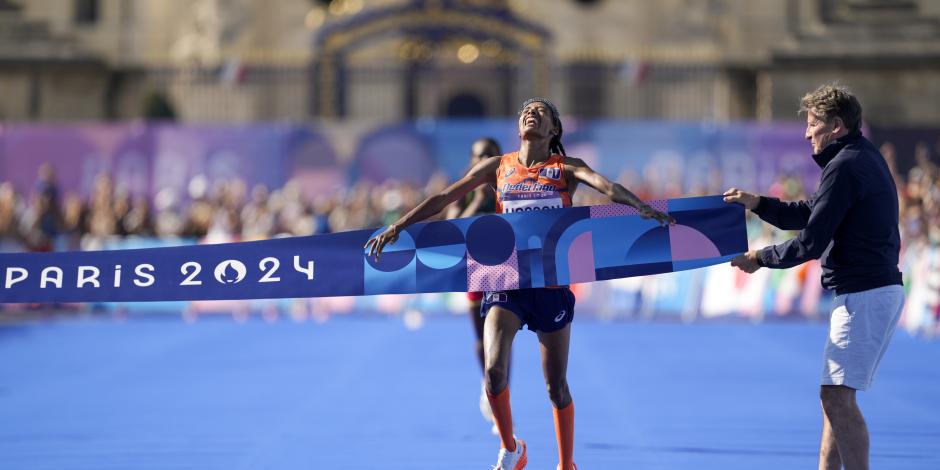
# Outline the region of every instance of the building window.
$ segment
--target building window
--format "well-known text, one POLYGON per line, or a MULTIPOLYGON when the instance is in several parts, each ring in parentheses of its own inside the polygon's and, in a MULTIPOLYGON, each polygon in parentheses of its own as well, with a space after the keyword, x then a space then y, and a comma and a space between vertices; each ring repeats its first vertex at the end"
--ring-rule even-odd
POLYGON ((608 116, 607 101, 608 84, 611 70, 607 64, 592 62, 576 62, 568 65, 567 72, 569 101, 567 113, 580 117, 602 118, 608 116))
POLYGON ((85 25, 89 25, 97 23, 99 18, 99 0, 74 0, 74 20, 76 24, 85 25))
POLYGON ((477 118, 486 116, 486 109, 483 102, 478 96, 468 93, 460 93, 450 99, 447 104, 446 116, 452 118, 477 118))

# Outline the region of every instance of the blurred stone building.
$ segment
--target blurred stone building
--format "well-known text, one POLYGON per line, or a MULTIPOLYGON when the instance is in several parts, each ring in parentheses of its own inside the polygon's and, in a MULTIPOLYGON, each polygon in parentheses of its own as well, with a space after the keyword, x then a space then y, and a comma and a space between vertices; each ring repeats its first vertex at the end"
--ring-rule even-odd
POLYGON ((795 119, 799 96, 824 81, 839 80, 859 93, 870 122, 907 125, 940 125, 940 9, 940 2, 921 0, 520 0, 0 0, 0 119, 8 121, 133 119, 144 116, 174 116, 185 121, 225 121, 347 119, 389 120, 430 117, 510 116, 524 97, 539 95, 553 98, 567 115, 595 118, 677 119, 718 121, 795 119))

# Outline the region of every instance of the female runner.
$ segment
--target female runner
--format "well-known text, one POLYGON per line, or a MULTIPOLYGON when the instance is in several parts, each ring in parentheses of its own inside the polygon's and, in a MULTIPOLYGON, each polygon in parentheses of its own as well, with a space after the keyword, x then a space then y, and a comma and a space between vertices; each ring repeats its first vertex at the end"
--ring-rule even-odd
MULTIPOLYGON (((536 208, 571 207, 572 196, 578 184, 587 184, 616 202, 637 208, 643 218, 654 218, 662 224, 672 223, 669 216, 652 208, 622 186, 593 171, 583 160, 566 156, 561 141, 562 127, 557 108, 547 100, 533 97, 522 104, 518 120, 520 151, 482 160, 463 177, 439 194, 431 196, 366 243, 365 248, 378 259, 384 246, 397 240, 402 229, 436 214, 480 185, 487 184, 495 187, 497 212, 506 213, 536 208)), ((520 470, 527 462, 525 442, 514 437, 507 374, 512 343, 516 333, 524 324, 538 335, 544 376, 553 411, 559 456, 558 470, 576 469, 573 459, 574 408, 566 378, 571 323, 575 298, 567 286, 550 287, 486 293, 481 312, 485 316, 483 341, 485 386, 501 439, 496 470, 520 470)))

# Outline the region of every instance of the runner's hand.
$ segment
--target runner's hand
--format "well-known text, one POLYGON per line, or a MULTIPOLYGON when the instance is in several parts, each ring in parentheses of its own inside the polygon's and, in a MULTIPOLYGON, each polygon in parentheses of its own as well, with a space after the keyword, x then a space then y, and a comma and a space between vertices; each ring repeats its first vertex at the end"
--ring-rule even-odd
POLYGON ((386 244, 393 243, 399 239, 400 228, 394 224, 391 224, 380 234, 368 240, 364 246, 365 249, 369 249, 369 253, 368 256, 374 256, 376 261, 379 261, 381 253, 386 244))
POLYGON ((647 219, 653 218, 659 222, 661 226, 674 225, 676 222, 673 217, 665 213, 657 211, 647 204, 643 204, 639 209, 640 214, 642 218, 647 219))

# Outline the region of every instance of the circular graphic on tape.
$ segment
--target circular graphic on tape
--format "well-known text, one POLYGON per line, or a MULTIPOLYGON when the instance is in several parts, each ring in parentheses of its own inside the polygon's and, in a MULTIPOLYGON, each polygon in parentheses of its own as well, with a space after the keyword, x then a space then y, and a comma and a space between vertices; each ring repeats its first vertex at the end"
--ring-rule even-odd
MULTIPOLYGON (((379 261, 376 262, 375 257, 369 255, 369 249, 363 249, 364 256, 371 267, 379 271, 386 272, 394 272, 402 269, 406 266, 411 263, 415 256, 415 241, 407 231, 400 231, 398 240, 384 246, 379 261)), ((386 229, 383 227, 375 231, 370 237, 376 237, 386 229)))
POLYGON ((447 269, 459 264, 464 258, 466 250, 463 234, 457 226, 450 222, 441 221, 428 224, 418 235, 416 241, 418 260, 427 267, 440 270, 447 269))
POLYGON ((472 223, 467 232, 467 250, 471 257, 480 264, 492 266, 502 264, 512 255, 515 245, 515 235, 511 225, 504 219, 495 215, 482 216, 472 223))

